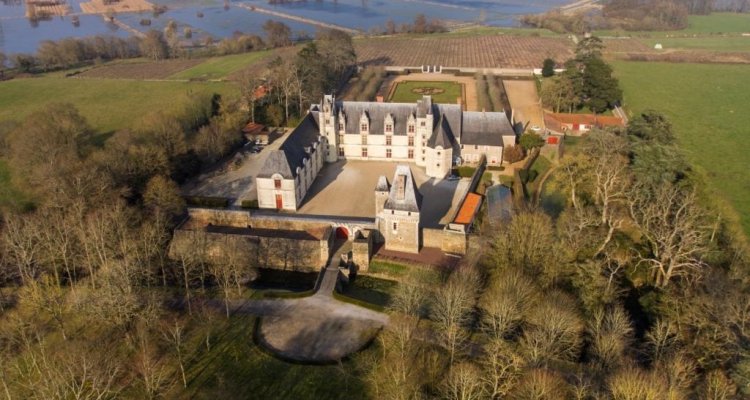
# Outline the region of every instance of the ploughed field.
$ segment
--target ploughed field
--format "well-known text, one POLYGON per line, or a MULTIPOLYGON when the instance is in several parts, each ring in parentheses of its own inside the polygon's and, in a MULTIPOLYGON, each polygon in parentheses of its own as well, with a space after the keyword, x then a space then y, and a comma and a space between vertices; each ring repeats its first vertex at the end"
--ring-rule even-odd
POLYGON ((407 36, 388 38, 362 39, 354 41, 359 63, 371 65, 418 66, 425 65, 442 65, 447 67, 488 68, 540 68, 545 58, 552 58, 556 60, 566 60, 573 56, 574 45, 569 39, 561 37, 554 38, 527 36, 496 35, 460 37, 438 35, 434 37, 426 36, 407 36))

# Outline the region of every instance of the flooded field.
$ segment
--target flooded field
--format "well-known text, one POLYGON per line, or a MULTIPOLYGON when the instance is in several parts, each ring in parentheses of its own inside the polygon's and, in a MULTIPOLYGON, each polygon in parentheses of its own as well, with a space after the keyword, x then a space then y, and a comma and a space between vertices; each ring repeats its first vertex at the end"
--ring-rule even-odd
MULTIPOLYGON (((193 32, 192 41, 202 41, 209 37, 218 39, 229 36, 236 32, 262 34, 262 24, 269 19, 281 21, 288 25, 297 36, 313 33, 322 24, 330 24, 363 32, 384 28, 388 20, 392 20, 398 25, 412 22, 417 14, 423 14, 429 19, 438 19, 450 24, 477 22, 495 26, 516 26, 518 15, 541 12, 565 4, 568 0, 476 0, 341 0, 299 1, 282 4, 269 4, 269 0, 244 0, 238 1, 208 0, 152 0, 150 3, 167 6, 167 12, 156 16, 151 12, 118 13, 115 18, 134 30, 145 32, 151 29, 163 29, 171 19, 177 23, 179 33, 189 26, 193 32), (141 20, 149 20, 150 25, 141 25, 141 20)), ((80 4, 86 0, 68 0, 70 14, 32 22, 25 17, 26 10, 22 0, 0 0, 0 52, 8 54, 34 52, 41 41, 104 34, 126 37, 133 34, 122 27, 106 21, 103 15, 84 14, 80 4), (74 24, 74 16, 79 20, 74 24)))

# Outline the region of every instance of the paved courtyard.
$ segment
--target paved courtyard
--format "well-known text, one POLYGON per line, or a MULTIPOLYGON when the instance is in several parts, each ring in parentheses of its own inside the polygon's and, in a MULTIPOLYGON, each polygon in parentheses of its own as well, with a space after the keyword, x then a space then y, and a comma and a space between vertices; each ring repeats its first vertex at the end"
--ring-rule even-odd
MULTIPOLYGON (((332 164, 325 165, 310 189, 298 213, 315 215, 361 217, 375 218, 375 200, 374 191, 378 178, 384 174, 391 183, 398 162, 343 160, 332 164)), ((440 180, 426 176, 424 169, 413 164, 409 164, 419 190, 423 196, 422 209, 420 219, 423 226, 429 228, 436 228, 447 224, 450 217, 468 188, 469 182, 467 178, 457 181, 440 180)))

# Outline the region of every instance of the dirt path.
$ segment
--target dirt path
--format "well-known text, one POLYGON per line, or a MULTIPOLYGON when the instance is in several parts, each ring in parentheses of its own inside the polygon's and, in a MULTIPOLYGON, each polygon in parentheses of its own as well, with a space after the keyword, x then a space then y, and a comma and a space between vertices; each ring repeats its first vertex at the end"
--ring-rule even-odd
POLYGON ((512 108, 514 112, 514 117, 516 121, 523 122, 525 126, 537 126, 544 130, 544 122, 543 111, 539 101, 539 97, 537 93, 536 84, 533 80, 504 80, 503 82, 512 108))

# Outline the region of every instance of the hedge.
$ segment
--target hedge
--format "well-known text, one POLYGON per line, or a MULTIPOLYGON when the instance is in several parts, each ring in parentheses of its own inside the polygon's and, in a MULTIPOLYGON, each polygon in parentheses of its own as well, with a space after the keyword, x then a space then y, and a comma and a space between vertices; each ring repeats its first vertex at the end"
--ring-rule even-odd
POLYGON ((187 204, 191 206, 195 206, 215 208, 226 208, 229 204, 229 199, 221 197, 197 196, 185 196, 184 198, 187 204))
POLYGON ((255 200, 243 200, 241 203, 241 207, 247 209, 257 209, 259 208, 259 204, 257 199, 255 200))
POLYGON ((487 170, 492 171, 504 171, 505 169, 505 167, 503 166, 489 166, 488 165, 487 170))
POLYGON ((300 291, 298 292, 290 291, 283 291, 273 290, 261 291, 259 294, 261 298, 269 298, 290 299, 307 297, 311 296, 315 294, 315 290, 300 291))
POLYGON ((340 301, 358 306, 380 312, 385 312, 385 307, 370 303, 357 299, 344 295, 334 291, 333 294, 333 298, 340 301))
POLYGON ((460 166, 456 168, 456 174, 461 177, 464 178, 469 178, 473 175, 476 170, 476 168, 475 167, 467 166, 460 166))

